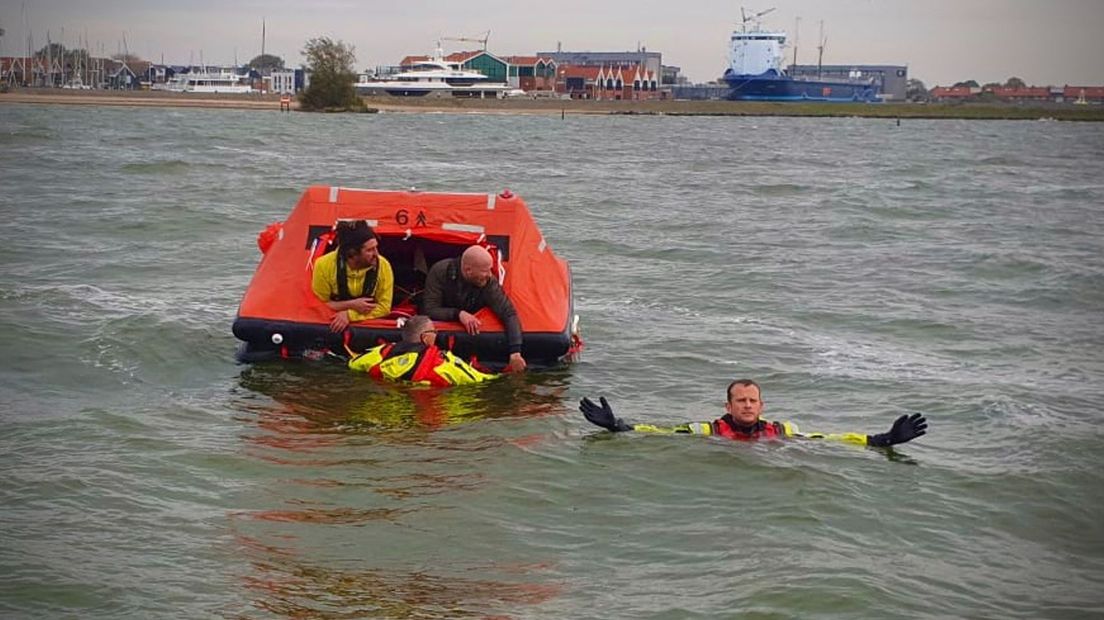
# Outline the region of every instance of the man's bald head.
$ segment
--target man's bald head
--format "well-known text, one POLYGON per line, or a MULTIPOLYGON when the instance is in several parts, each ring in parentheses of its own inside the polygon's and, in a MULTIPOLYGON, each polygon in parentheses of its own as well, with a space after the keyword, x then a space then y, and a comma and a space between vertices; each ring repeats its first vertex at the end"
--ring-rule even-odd
POLYGON ((493 259, 487 249, 481 246, 474 245, 467 248, 462 254, 460 263, 462 276, 464 280, 477 287, 481 288, 489 282, 492 276, 493 259))

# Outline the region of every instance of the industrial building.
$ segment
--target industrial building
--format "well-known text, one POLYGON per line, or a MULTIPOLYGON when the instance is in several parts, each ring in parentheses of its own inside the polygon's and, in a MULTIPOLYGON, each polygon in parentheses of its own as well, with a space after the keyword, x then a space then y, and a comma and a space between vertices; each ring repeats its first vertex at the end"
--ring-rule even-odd
POLYGON ((904 101, 906 97, 907 84, 908 78, 907 66, 885 65, 790 65, 787 70, 790 76, 798 79, 807 78, 820 78, 846 80, 859 80, 873 78, 879 87, 879 91, 885 101, 904 101))

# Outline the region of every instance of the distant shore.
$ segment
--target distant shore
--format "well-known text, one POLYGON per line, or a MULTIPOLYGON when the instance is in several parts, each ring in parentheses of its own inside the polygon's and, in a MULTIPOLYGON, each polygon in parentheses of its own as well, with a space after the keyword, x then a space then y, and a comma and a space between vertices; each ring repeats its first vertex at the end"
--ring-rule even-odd
MULTIPOLYGON (((369 108, 391 113, 438 113, 576 115, 581 114, 614 115, 848 117, 901 119, 1052 120, 1104 122, 1104 106, 1094 105, 1085 106, 1052 104, 994 104, 972 103, 935 104, 897 103, 870 104, 858 103, 688 101, 605 101, 515 98, 503 99, 409 99, 375 97, 363 99, 369 108)), ((203 94, 156 91, 103 91, 24 88, 0 94, 0 104, 46 104, 149 107, 191 107, 280 111, 280 94, 203 94)), ((291 108, 298 111, 298 102, 292 97, 291 108)))

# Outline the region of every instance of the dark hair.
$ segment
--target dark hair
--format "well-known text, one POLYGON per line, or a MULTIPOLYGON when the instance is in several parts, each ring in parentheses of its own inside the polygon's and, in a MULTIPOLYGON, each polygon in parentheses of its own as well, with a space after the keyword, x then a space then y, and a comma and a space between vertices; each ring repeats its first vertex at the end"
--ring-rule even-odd
POLYGON ((421 335, 425 332, 427 327, 434 327, 430 317, 423 315, 414 315, 406 320, 402 328, 402 341, 409 343, 415 343, 419 342, 421 335))
POLYGON ((750 379, 738 379, 731 382, 726 389, 726 402, 730 400, 731 396, 731 391, 733 387, 738 385, 747 387, 748 386, 755 386, 759 392, 760 397, 760 401, 762 401, 762 389, 758 383, 750 379))
POLYGON ((377 239, 373 229, 363 220, 344 220, 338 222, 336 226, 337 238, 341 256, 347 258, 359 250, 363 244, 373 239, 377 239))

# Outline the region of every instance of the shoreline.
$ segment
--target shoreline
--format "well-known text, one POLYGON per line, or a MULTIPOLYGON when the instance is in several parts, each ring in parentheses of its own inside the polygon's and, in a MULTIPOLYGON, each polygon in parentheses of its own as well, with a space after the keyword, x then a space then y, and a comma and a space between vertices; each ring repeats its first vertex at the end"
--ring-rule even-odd
MULTIPOLYGON (((852 117, 894 119, 1025 120, 1043 120, 1104 122, 1104 106, 1083 106, 1052 104, 1040 105, 968 103, 941 104, 893 103, 870 104, 860 103, 691 101, 675 100, 643 101, 607 101, 517 98, 505 99, 401 99, 365 96, 364 101, 369 108, 388 113, 428 113, 546 115, 699 116, 852 117)), ((198 94, 157 91, 91 91, 52 89, 21 88, 0 94, 0 104, 121 106, 144 107, 176 107, 280 111, 280 94, 198 94)), ((298 101, 293 96, 290 108, 299 111, 298 101)))

